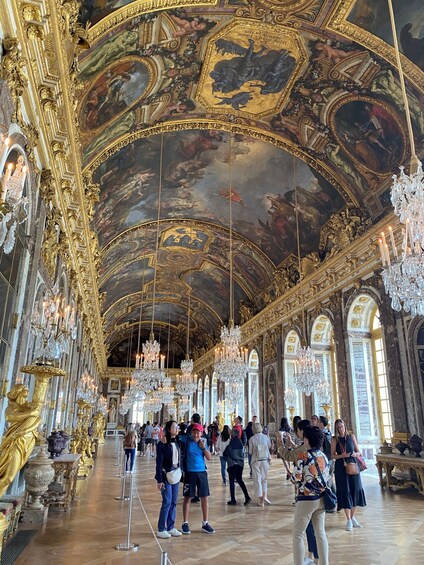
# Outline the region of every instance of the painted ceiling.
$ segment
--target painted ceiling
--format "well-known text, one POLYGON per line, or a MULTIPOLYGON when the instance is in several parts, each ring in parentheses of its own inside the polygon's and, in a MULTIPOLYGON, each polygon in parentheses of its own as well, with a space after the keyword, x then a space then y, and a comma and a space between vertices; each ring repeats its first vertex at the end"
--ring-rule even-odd
MULTIPOLYGON (((298 213, 301 257, 315 253, 325 261, 325 250, 319 247, 323 230, 333 215, 352 205, 373 221, 384 213, 389 178, 408 157, 404 108, 396 69, 386 0, 207 0, 193 3, 170 1, 156 4, 170 8, 148 12, 148 3, 125 0, 83 0, 80 19, 87 27, 91 47, 80 56, 80 101, 78 111, 84 173, 101 187, 92 224, 101 250, 99 282, 111 364, 125 364, 128 348, 135 352, 139 329, 144 340, 152 324, 163 345, 170 338, 175 362, 184 356, 188 302, 192 310, 190 348, 198 354, 213 346, 229 316, 229 232, 230 186, 233 229, 235 319, 240 322, 239 312, 256 313, 268 303, 274 274, 297 263, 296 209, 298 213), (155 258, 156 239, 160 245, 156 263, 155 258)), ((408 81, 410 109, 418 150, 422 152, 424 135, 424 6, 421 0, 393 0, 403 64, 408 81)))

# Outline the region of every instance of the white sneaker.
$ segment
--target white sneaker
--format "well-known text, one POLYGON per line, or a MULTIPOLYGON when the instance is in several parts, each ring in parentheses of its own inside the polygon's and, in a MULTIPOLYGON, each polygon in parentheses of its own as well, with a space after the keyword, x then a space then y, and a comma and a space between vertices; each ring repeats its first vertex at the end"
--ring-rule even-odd
POLYGON ((177 537, 182 536, 182 532, 175 528, 174 528, 170 530, 169 529, 168 534, 173 537, 177 537))
POLYGON ((161 531, 157 532, 157 537, 163 539, 167 539, 171 538, 171 534, 166 531, 161 531))
POLYGON ((346 524, 346 531, 352 531, 353 527, 353 525, 352 520, 348 520, 346 524))
POLYGON ((307 557, 306 557, 304 561, 303 565, 315 565, 314 561, 311 558, 307 557))
POLYGON ((352 524, 354 528, 361 528, 363 527, 354 516, 352 519, 352 524))
POLYGON ((269 499, 268 498, 264 498, 264 500, 265 504, 270 505, 271 505, 271 503, 269 499))

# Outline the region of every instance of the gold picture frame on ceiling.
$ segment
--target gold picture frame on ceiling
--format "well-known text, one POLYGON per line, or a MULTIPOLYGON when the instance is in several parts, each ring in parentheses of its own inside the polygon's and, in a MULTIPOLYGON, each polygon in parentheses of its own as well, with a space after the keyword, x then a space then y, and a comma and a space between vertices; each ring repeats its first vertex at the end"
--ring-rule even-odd
MULTIPOLYGON (((99 72, 91 79, 86 89, 86 93, 78 105, 78 110, 80 117, 80 133, 82 139, 92 139, 94 136, 113 123, 126 113, 130 111, 140 102, 141 98, 149 95, 157 82, 159 71, 154 64, 152 59, 135 55, 130 55, 114 61, 99 72), (119 68, 123 69, 127 65, 138 65, 142 65, 147 68, 148 74, 148 82, 143 86, 143 90, 137 94, 130 104, 113 114, 113 118, 105 121, 97 126, 89 129, 85 125, 86 122, 82 119, 82 114, 87 106, 90 97, 95 90, 97 84, 100 88, 100 80, 105 77, 103 86, 108 87, 106 77, 110 75, 110 82, 117 82, 119 75, 113 72, 119 68)), ((121 71, 121 75, 126 74, 121 71)))
MULTIPOLYGON (((329 14, 326 24, 326 28, 339 34, 362 45, 366 48, 376 53, 395 67, 397 68, 395 52, 394 48, 379 37, 349 21, 348 18, 357 0, 341 0, 335 2, 329 14)), ((409 59, 401 53, 402 68, 406 76, 417 88, 422 93, 424 93, 424 72, 409 59)))
POLYGON ((285 105, 295 82, 308 64, 308 53, 301 36, 297 30, 253 20, 235 18, 227 25, 219 29, 208 38, 200 79, 196 90, 195 99, 211 113, 222 114, 228 111, 244 117, 257 119, 280 112, 285 105), (260 71, 256 76, 253 71, 249 72, 240 69, 250 64, 260 71), (274 57, 274 63, 267 62, 269 72, 265 72, 265 59, 274 57), (281 84, 275 84, 277 75, 281 84), (285 82, 282 88, 283 78, 285 82))

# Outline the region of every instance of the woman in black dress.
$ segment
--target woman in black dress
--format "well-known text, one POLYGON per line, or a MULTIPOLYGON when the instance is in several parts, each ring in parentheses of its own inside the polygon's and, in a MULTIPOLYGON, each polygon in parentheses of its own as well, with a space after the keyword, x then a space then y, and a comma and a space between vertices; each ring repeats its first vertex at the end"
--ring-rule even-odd
POLYGON ((332 457, 335 461, 335 475, 338 505, 338 510, 343 509, 347 518, 346 530, 350 531, 354 528, 360 528, 362 527, 355 517, 356 508, 366 506, 366 502, 361 480, 360 473, 353 475, 347 475, 345 466, 347 463, 356 462, 356 457, 360 453, 356 438, 353 434, 349 434, 343 420, 337 419, 335 422, 335 434, 332 439, 331 446, 332 457))

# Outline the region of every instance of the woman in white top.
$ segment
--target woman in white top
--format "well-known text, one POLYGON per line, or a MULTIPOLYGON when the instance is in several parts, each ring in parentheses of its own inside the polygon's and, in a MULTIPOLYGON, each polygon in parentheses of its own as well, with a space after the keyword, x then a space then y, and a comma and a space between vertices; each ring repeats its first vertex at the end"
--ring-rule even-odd
POLYGON ((262 507, 266 504, 271 504, 267 497, 267 478, 269 467, 271 461, 270 446, 271 445, 270 438, 266 435, 262 433, 263 429, 260 423, 254 423, 252 426, 252 430, 254 434, 249 441, 249 453, 252 457, 252 475, 255 493, 258 498, 258 505, 262 507))
POLYGON ((226 460, 223 456, 225 449, 230 443, 230 430, 228 425, 225 425, 222 432, 217 440, 216 447, 216 452, 220 455, 221 469, 221 473, 223 482, 223 486, 226 486, 226 460))

